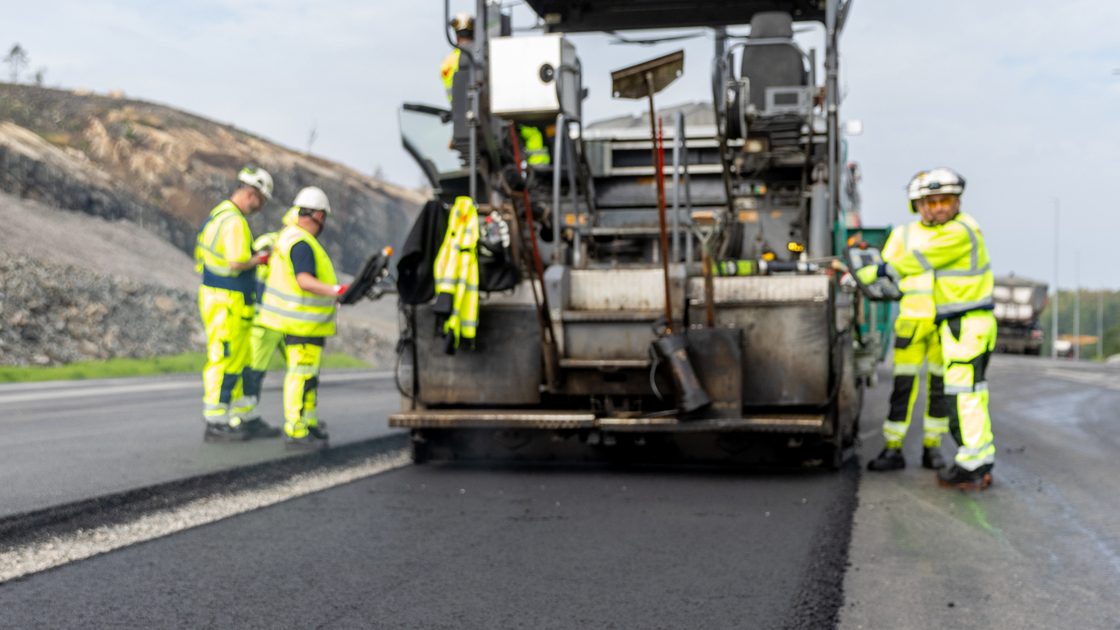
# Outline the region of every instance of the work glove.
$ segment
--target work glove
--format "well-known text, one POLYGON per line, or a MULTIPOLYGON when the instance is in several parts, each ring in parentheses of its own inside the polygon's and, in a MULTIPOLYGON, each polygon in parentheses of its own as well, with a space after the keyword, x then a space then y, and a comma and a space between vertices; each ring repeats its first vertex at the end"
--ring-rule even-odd
POLYGON ((868 285, 874 283, 877 278, 886 274, 879 271, 884 270, 885 264, 881 265, 871 266, 864 267, 856 271, 856 275, 863 284, 868 285))
POLYGON ((841 287, 851 289, 857 289, 858 285, 856 281, 853 277, 851 273, 844 273, 840 278, 840 283, 841 287))
POLYGON ((339 285, 337 284, 332 286, 334 293, 334 295, 340 297, 347 291, 350 285, 346 284, 347 285, 339 285))
POLYGON ((488 216, 497 223, 500 239, 503 249, 508 249, 510 246, 510 232, 508 224, 500 215, 498 212, 494 211, 488 216))
POLYGON ((270 258, 271 252, 269 251, 261 251, 255 253, 252 258, 258 265, 262 265, 267 264, 270 258))

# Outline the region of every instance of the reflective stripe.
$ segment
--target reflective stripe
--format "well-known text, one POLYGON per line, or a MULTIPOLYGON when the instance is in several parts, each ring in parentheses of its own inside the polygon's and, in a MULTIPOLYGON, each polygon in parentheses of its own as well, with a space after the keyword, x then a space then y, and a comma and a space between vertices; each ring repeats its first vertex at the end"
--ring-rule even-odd
POLYGON ((274 313, 288 318, 315 323, 328 323, 332 321, 335 315, 335 312, 325 313, 313 313, 290 310, 271 304, 264 303, 260 305, 260 310, 274 313))
POLYGON ((923 271, 928 271, 933 269, 933 267, 925 255, 919 250, 912 250, 911 253, 918 261, 922 265, 923 271))
POLYGON ((969 237, 971 246, 970 253, 970 268, 974 270, 978 267, 978 258, 979 254, 977 237, 974 230, 966 223, 957 219, 953 219, 965 228, 969 237))
POLYGON ((932 363, 927 366, 929 374, 935 376, 944 376, 945 372, 944 365, 937 363, 932 363))
POLYGON ((209 403, 204 403, 204 411, 223 411, 227 409, 229 405, 218 403, 219 404, 209 403))
POLYGON ((928 295, 932 296, 935 292, 931 289, 904 289, 904 294, 908 296, 917 296, 928 295))
POLYGON ((967 269, 958 269, 934 270, 935 278, 942 277, 968 277, 979 276, 990 271, 990 264, 979 268, 967 269))
MULTIPOLYGON (((959 462, 962 457, 967 458, 971 458, 980 457, 986 454, 985 451, 994 450, 994 444, 990 441, 979 446, 973 447, 962 446, 958 447, 957 458, 959 462)), ((987 453, 990 458, 992 453, 987 453)))
POLYGON ((884 435, 888 441, 903 441, 908 427, 908 422, 898 422, 887 420, 883 424, 884 435))
POLYGON ((921 372, 922 364, 920 363, 916 364, 910 363, 901 363, 895 362, 893 369, 893 375, 898 376, 916 376, 921 372))
POLYGON ((945 384, 944 391, 946 395, 953 395, 973 393, 985 391, 988 391, 988 383, 985 381, 981 381, 971 386, 963 385, 953 385, 945 384))
POLYGON ((290 374, 305 376, 316 376, 320 371, 319 366, 315 365, 294 365, 288 367, 287 372, 290 374))
POLYGON ((926 415, 923 422, 925 432, 932 432, 943 433, 948 431, 949 423, 948 418, 936 418, 926 415))
POLYGON ((990 310, 995 307, 991 296, 988 296, 983 299, 969 302, 962 302, 945 304, 936 306, 937 317, 939 321, 954 315, 961 314, 975 310, 990 310))
POLYGON ((305 297, 291 294, 278 289, 274 287, 267 287, 266 291, 266 295, 275 295, 284 300, 290 302, 305 306, 315 306, 322 307, 333 306, 337 300, 333 297, 311 296, 305 297))

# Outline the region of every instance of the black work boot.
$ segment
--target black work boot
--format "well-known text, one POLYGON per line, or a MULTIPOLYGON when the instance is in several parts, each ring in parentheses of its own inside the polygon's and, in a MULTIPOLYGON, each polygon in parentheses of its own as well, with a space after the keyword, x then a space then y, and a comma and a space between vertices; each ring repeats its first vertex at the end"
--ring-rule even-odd
POLYGON ((927 447, 923 447, 922 464, 923 468, 935 470, 940 470, 946 467, 946 463, 939 447, 927 447))
POLYGON ((971 471, 966 470, 955 464, 951 467, 942 469, 937 474, 940 486, 972 490, 982 490, 988 487, 992 481, 991 471, 993 466, 989 463, 971 471))
POLYGON ((292 451, 310 451, 324 449, 329 446, 329 434, 320 426, 309 426, 307 435, 297 438, 289 436, 285 436, 285 449, 292 451))
POLYGON ((241 425, 249 434, 251 438, 270 438, 279 437, 282 432, 280 428, 272 426, 266 423, 260 418, 255 419, 245 422, 241 425))
POLYGON ((204 442, 240 442, 248 440, 251 434, 241 426, 234 427, 227 424, 219 424, 207 423, 204 435, 204 442))
POLYGON ((873 460, 868 463, 868 470, 875 471, 883 471, 903 469, 906 466, 905 459, 900 448, 893 448, 887 447, 873 460))

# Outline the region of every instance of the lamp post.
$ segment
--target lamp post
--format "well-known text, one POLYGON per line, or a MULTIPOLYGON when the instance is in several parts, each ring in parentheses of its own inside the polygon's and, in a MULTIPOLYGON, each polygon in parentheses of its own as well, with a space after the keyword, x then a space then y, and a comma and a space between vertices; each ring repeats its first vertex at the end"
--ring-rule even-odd
POLYGON ((1052 335, 1051 339, 1052 355, 1052 359, 1057 359, 1058 355, 1056 343, 1058 340, 1059 328, 1058 319, 1059 297, 1059 199, 1054 197, 1054 210, 1055 214, 1054 233, 1054 289, 1052 311, 1052 335))

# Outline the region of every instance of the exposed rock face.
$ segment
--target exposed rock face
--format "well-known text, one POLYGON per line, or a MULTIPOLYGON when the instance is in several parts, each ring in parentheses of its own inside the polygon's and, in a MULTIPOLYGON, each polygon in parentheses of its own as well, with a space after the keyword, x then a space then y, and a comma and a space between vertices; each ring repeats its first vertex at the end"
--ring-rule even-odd
POLYGON ((72 267, 46 265, 28 258, 0 252, 0 365, 57 365, 74 361, 126 357, 136 358, 204 350, 205 340, 195 297, 188 293, 157 285, 98 275, 86 270, 72 267))
POLYGON ((232 127, 166 107, 140 101, 105 98, 31 86, 0 84, 0 190, 55 206, 112 219, 126 218, 163 237, 184 251, 193 252, 195 233, 210 211, 236 187, 236 172, 244 165, 254 163, 269 170, 276 183, 273 201, 249 221, 254 234, 278 229, 282 215, 300 188, 315 184, 327 193, 334 211, 321 240, 339 269, 354 274, 368 255, 387 245, 398 247, 424 198, 419 193, 384 183, 328 161, 292 151, 232 127))

